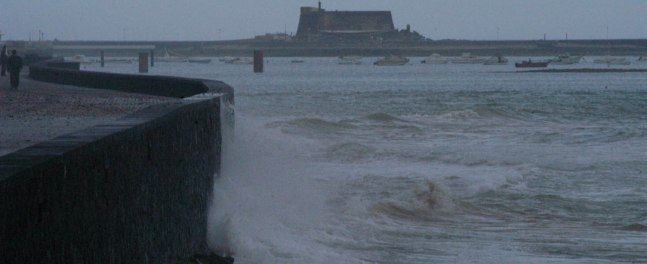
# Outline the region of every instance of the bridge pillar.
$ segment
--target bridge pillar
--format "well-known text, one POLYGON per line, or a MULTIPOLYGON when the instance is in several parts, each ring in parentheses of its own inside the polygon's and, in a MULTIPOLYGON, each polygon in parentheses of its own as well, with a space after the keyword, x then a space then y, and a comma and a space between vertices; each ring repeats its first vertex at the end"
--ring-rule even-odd
POLYGON ((263 51, 258 50, 254 50, 254 66, 253 66, 255 74, 256 73, 262 73, 264 70, 264 64, 263 51))
POLYGON ((148 55, 150 55, 146 52, 140 52, 139 55, 139 73, 148 73, 148 55))

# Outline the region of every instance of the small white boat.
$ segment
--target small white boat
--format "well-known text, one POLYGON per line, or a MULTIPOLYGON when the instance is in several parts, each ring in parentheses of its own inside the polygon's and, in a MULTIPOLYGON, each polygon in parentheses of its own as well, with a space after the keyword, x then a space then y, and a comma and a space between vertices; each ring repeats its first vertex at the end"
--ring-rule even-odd
POLYGON ((619 58, 614 60, 613 60, 607 63, 607 64, 612 65, 631 65, 631 63, 628 59, 624 58, 619 58))
POLYGON ((188 61, 189 63, 193 63, 206 64, 211 63, 212 60, 208 58, 189 58, 188 61))
POLYGON ((387 56, 386 58, 380 59, 374 63, 374 65, 379 66, 401 66, 407 64, 409 61, 409 59, 405 57, 397 56, 387 56))
POLYGON ((533 61, 530 59, 526 60, 528 61, 524 61, 515 63, 515 67, 518 68, 545 68, 549 65, 549 61, 533 61))
POLYGON ((106 63, 116 63, 129 64, 133 62, 133 59, 129 58, 105 58, 104 61, 106 63))
POLYGON ((426 64, 447 64, 449 61, 450 60, 446 58, 441 56, 440 54, 435 53, 422 60, 421 63, 426 64))
POLYGON ((477 56, 474 56, 469 53, 464 53, 459 57, 457 57, 450 60, 451 63, 458 64, 481 64, 485 62, 485 59, 477 56))
POLYGON ((176 57, 157 57, 159 58, 155 58, 156 63, 157 62, 170 63, 181 63, 188 62, 188 59, 184 58, 176 57))
POLYGON ((96 62, 96 60, 91 59, 87 57, 84 55, 75 55, 71 57, 65 57, 64 60, 66 61, 73 62, 77 62, 81 64, 90 64, 96 62))
POLYGON ((153 59, 157 62, 172 63, 179 63, 188 62, 188 58, 184 56, 172 56, 167 49, 164 49, 165 52, 163 56, 157 57, 153 59))
POLYGON ((253 62, 252 58, 248 57, 236 57, 238 58, 233 58, 229 60, 225 61, 225 63, 230 64, 240 65, 245 64, 253 64, 253 62))
POLYGON ((484 65, 507 65, 509 62, 510 61, 506 58, 502 56, 494 56, 496 57, 492 57, 485 60, 484 65))
POLYGON ((594 60, 594 63, 612 65, 630 65, 631 63, 627 58, 621 57, 617 57, 607 56, 602 58, 594 60))
POLYGON ((356 56, 340 56, 339 59, 338 64, 341 65, 360 65, 364 62, 362 62, 362 57, 356 56))
POLYGON ((570 56, 570 54, 566 53, 558 56, 550 60, 550 64, 555 65, 571 65, 576 64, 581 62, 582 58, 582 56, 570 56))

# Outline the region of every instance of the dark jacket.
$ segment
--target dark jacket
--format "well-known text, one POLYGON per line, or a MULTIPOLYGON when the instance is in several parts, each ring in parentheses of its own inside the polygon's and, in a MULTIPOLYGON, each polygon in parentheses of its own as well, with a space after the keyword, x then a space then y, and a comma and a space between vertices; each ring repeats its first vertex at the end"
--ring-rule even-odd
POLYGON ((20 72, 23 66, 22 59, 20 56, 16 55, 12 55, 8 58, 7 63, 8 71, 11 72, 20 72))
POLYGON ((7 46, 3 46, 1 50, 0 48, 0 62, 1 64, 5 64, 6 63, 8 58, 6 50, 7 50, 6 47, 7 46))

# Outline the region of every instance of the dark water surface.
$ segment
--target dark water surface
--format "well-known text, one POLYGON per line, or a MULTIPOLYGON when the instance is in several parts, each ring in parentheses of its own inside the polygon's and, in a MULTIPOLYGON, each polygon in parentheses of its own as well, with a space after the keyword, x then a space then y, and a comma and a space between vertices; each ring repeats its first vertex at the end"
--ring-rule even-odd
MULTIPOLYGON (((344 66, 329 58, 305 58, 305 63, 291 64, 289 58, 268 58, 265 74, 253 74, 251 65, 228 65, 215 61, 207 65, 160 63, 150 73, 223 80, 236 88, 237 129, 235 141, 227 151, 224 174, 218 181, 212 223, 214 238, 214 247, 232 249, 240 263, 588 263, 647 262, 647 73, 515 73, 512 66, 455 65, 420 65, 418 61, 402 67, 375 67, 367 57, 364 65, 344 66)), ((85 69, 135 73, 137 65, 86 66, 85 69)), ((578 67, 607 67, 591 64, 578 67)), ((646 68, 647 64, 627 66, 646 68)))

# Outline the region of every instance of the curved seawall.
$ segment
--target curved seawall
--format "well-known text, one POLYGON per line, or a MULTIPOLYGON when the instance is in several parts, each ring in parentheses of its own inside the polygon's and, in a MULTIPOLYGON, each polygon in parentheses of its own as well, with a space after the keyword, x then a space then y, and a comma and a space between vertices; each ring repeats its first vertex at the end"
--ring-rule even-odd
POLYGON ((222 136, 233 124, 233 89, 222 82, 181 78, 89 72, 78 71, 78 65, 59 63, 53 64, 44 63, 30 67, 30 76, 36 80, 79 86, 183 98, 178 101, 152 106, 119 120, 55 138, 0 157, 0 262, 7 263, 164 263, 180 261, 193 255, 207 253, 207 213, 215 175, 219 172, 221 156, 222 136))

